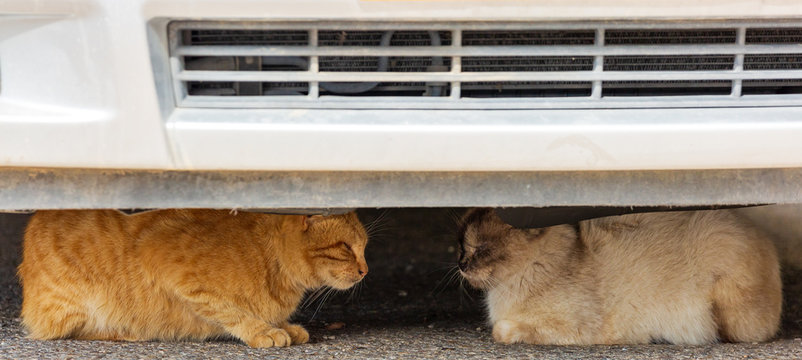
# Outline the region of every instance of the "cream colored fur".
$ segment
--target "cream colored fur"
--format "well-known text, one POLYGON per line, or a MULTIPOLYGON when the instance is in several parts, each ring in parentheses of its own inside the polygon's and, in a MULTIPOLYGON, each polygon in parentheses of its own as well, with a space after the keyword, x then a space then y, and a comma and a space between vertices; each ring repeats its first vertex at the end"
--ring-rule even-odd
POLYGON ((793 204, 789 205, 776 205, 752 207, 743 208, 735 210, 737 213, 746 217, 753 221, 756 226, 770 235, 775 242, 782 266, 802 269, 802 204, 793 204))
POLYGON ((492 212, 482 217, 465 215, 473 223, 465 223, 461 265, 463 275, 472 285, 487 290, 486 301, 494 338, 501 343, 564 344, 638 344, 662 341, 678 344, 703 344, 718 341, 766 341, 778 331, 782 300, 780 275, 776 252, 771 242, 730 210, 711 211, 650 213, 596 219, 580 222, 578 234, 573 226, 562 225, 541 229, 519 230, 505 224, 492 212), (483 256, 493 259, 485 262, 477 258, 483 256))

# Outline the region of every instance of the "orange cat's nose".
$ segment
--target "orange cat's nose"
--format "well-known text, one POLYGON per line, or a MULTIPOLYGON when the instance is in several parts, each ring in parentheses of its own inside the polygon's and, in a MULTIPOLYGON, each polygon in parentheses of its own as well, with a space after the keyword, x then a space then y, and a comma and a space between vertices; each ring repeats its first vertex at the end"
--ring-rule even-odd
POLYGON ((359 267, 358 272, 360 276, 365 277, 368 272, 368 268, 366 264, 361 264, 359 267))

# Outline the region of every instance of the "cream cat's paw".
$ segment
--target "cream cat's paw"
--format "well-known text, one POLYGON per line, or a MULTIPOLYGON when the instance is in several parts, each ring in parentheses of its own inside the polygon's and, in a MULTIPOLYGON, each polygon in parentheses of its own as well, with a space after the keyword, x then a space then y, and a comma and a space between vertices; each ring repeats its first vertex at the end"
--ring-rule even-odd
POLYGON ((273 328, 256 335, 252 338, 246 341, 247 345, 257 348, 278 347, 283 347, 288 346, 292 343, 290 335, 283 329, 273 328))
POLYGON ((309 338, 309 334, 302 326, 295 324, 288 324, 281 327, 289 334, 292 344, 302 344, 308 342, 309 338))
POLYGON ((506 344, 510 344, 523 341, 521 340, 526 334, 522 333, 521 327, 519 323, 511 320, 500 320, 493 325, 492 335, 495 341, 506 344))

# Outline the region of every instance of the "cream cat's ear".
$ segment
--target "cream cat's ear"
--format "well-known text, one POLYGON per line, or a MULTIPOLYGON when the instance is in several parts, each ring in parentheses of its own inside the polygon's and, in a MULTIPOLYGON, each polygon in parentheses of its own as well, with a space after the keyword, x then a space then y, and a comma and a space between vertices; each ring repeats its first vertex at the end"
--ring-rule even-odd
POLYGON ((307 215, 303 216, 303 231, 306 231, 310 227, 324 218, 324 216, 320 215, 307 215))

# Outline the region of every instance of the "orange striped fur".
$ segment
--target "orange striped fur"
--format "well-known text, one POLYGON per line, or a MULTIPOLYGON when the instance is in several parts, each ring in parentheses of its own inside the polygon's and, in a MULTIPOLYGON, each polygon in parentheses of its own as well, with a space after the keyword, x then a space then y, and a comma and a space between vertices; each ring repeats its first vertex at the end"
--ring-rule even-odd
POLYGON ((368 270, 363 253, 368 239, 365 230, 354 213, 331 216, 280 215, 216 210, 161 210, 129 215, 113 210, 60 210, 37 212, 31 219, 25 234, 22 263, 17 271, 23 286, 22 320, 31 337, 38 339, 72 338, 114 340, 197 340, 231 335, 254 347, 286 346, 307 342, 309 336, 304 328, 287 322, 307 290, 327 286, 345 290, 363 279, 368 270))

